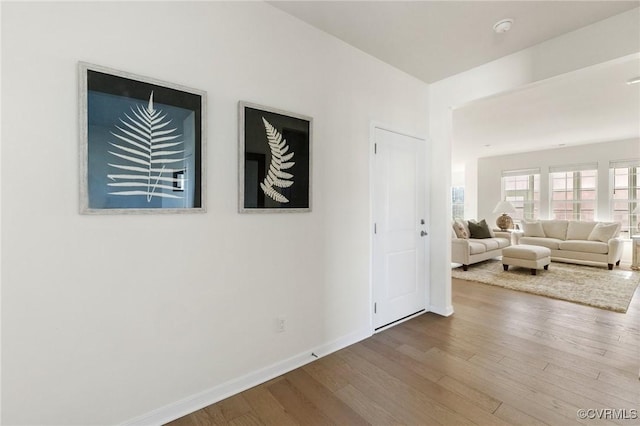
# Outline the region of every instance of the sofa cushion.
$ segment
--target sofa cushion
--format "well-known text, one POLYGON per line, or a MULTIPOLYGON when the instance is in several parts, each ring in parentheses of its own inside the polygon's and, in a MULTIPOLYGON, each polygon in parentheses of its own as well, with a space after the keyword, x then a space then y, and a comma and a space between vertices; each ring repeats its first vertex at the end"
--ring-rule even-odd
POLYGON ((542 225, 540 221, 523 221, 523 228, 524 236, 529 237, 546 237, 542 225))
POLYGON ((470 239, 470 240, 484 245, 487 251, 495 250, 500 248, 500 245, 497 238, 486 238, 484 239, 476 239, 478 240, 470 239))
POLYGON ((589 241, 595 241, 608 242, 618 231, 618 227, 621 225, 617 223, 602 223, 598 222, 594 227, 588 238, 589 241))
POLYGON ((462 223, 462 222, 457 220, 453 222, 452 226, 457 238, 461 238, 468 239, 469 237, 468 231, 467 231, 465 227, 462 223))
POLYGON ((567 231, 566 240, 588 240, 589 236, 596 224, 596 222, 582 221, 569 221, 567 231))
POLYGON ((498 244, 499 248, 502 248, 510 246, 511 244, 510 240, 509 240, 505 238, 499 238, 494 238, 494 239, 498 244))
POLYGON ((600 254, 607 254, 609 249, 608 243, 597 241, 573 240, 567 240, 559 243, 560 250, 567 250, 571 251, 591 253, 600 254))
POLYGON ((553 238, 561 240, 566 240, 568 224, 568 220, 542 220, 541 222, 546 237, 553 238))
POLYGON ((470 253, 471 255, 484 253, 487 251, 485 245, 479 242, 476 242, 472 240, 469 240, 469 245, 470 253))
POLYGON ((546 247, 553 250, 559 250, 559 245, 562 240, 552 238, 534 237, 521 237, 519 240, 519 244, 530 245, 536 245, 546 247))
POLYGON ((491 238, 491 234, 484 218, 480 223, 476 223, 470 220, 468 224, 470 232, 470 238, 478 239, 491 238))

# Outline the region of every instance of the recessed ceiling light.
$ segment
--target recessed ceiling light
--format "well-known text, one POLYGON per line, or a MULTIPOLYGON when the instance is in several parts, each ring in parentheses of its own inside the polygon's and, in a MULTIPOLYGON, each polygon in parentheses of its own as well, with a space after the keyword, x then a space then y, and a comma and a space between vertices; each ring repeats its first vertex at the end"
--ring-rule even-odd
POLYGON ((504 33, 510 30, 514 21, 513 19, 509 18, 501 20, 494 24, 493 28, 494 32, 499 33, 504 33))
POLYGON ((640 83, 640 76, 639 76, 637 77, 636 77, 629 79, 626 83, 629 85, 640 83))

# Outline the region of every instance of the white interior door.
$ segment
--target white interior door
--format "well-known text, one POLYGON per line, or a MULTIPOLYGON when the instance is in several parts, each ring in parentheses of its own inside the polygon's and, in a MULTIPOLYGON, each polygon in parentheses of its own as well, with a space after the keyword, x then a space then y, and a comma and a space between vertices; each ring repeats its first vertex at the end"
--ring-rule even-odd
POLYGON ((373 257, 372 261, 373 285, 373 327, 375 331, 426 309, 427 279, 426 254, 428 223, 425 213, 425 200, 426 176, 424 156, 426 141, 376 127, 374 127, 374 149, 372 175, 373 191, 373 257))

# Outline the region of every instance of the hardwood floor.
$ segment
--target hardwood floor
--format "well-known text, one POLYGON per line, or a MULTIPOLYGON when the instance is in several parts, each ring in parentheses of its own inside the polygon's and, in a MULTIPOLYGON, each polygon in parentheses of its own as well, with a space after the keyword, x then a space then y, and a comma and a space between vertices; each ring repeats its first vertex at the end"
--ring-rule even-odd
POLYGON ((268 382, 170 423, 174 426, 201 425, 395 425, 399 424, 414 425, 560 425, 577 424, 600 425, 640 425, 640 290, 637 290, 627 314, 622 314, 491 286, 453 279, 454 316, 447 318, 427 313, 268 382), (588 418, 580 419, 577 414, 580 409, 588 410, 588 418))

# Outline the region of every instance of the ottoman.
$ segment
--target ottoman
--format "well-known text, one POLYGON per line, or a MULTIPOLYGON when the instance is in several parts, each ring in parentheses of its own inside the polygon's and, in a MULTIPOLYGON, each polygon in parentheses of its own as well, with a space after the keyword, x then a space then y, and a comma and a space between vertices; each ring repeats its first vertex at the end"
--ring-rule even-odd
POLYGON ((550 256, 551 252, 549 248, 531 245, 516 245, 507 247, 502 250, 502 261, 504 270, 507 271, 510 265, 523 267, 532 269, 530 274, 535 275, 537 270, 543 267, 546 271, 551 261, 550 256))

